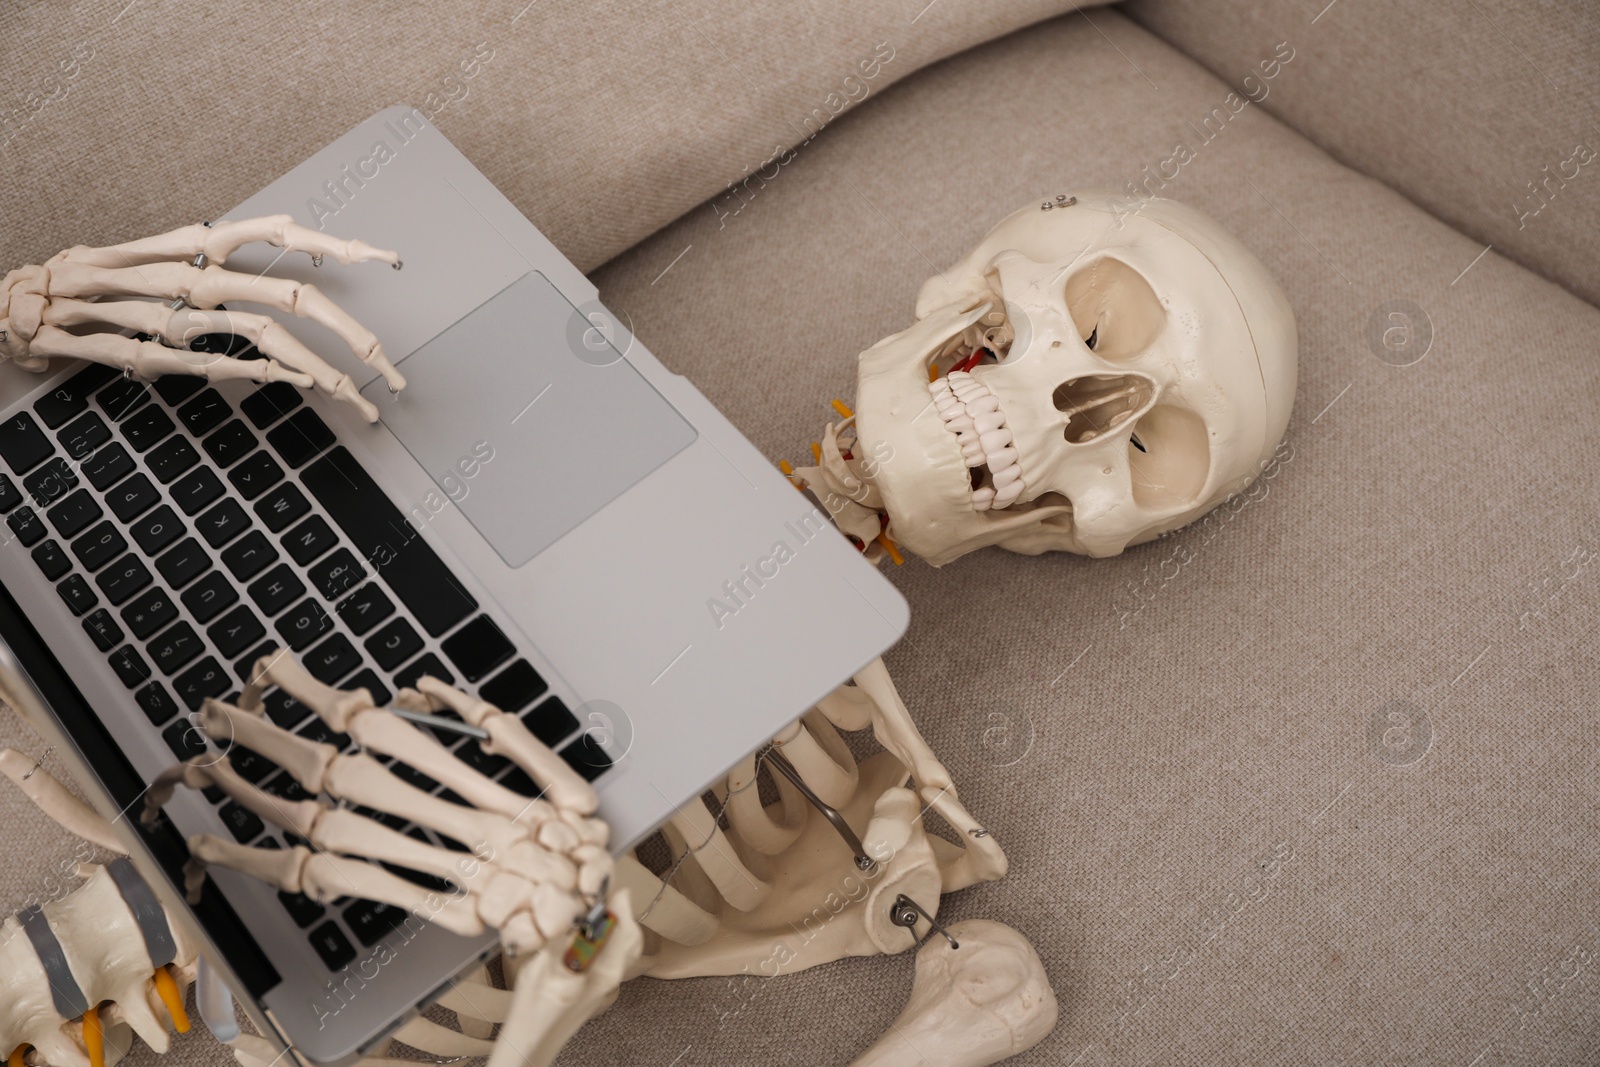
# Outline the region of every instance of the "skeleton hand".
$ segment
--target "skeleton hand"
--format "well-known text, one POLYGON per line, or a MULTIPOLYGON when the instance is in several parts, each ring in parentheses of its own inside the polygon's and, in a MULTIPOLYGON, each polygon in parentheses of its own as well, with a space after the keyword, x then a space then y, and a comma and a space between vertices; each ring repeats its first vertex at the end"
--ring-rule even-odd
POLYGON ((197 224, 141 240, 100 248, 79 246, 60 252, 44 265, 23 266, 0 279, 0 362, 8 359, 29 370, 46 371, 50 356, 81 358, 150 378, 169 373, 198 374, 212 380, 244 378, 260 382, 284 380, 353 404, 369 422, 377 419, 377 409, 360 395, 354 382, 313 353, 272 317, 220 309, 222 302, 252 301, 319 322, 339 335, 363 362, 381 373, 393 391, 403 388, 405 380, 386 357, 375 336, 312 285, 286 279, 252 276, 222 269, 228 257, 245 244, 262 240, 287 251, 307 252, 318 266, 327 254, 345 264, 376 260, 402 266, 395 252, 374 248, 358 240, 340 240, 294 223, 289 215, 239 221, 197 224), (213 333, 231 333, 250 340, 266 359, 246 360, 187 350, 194 338, 213 333), (155 340, 141 340, 105 329, 145 333, 155 340), (89 298, 112 296, 160 299, 95 300, 89 298), (101 332, 68 332, 70 327, 97 327, 101 332))
POLYGON ((191 889, 197 889, 204 864, 221 864, 323 903, 350 895, 394 905, 465 937, 496 929, 508 956, 518 957, 570 936, 578 919, 603 897, 612 870, 607 825, 593 817, 598 802, 593 787, 530 733, 520 720, 430 677, 399 693, 396 703, 414 712, 448 711, 488 734, 482 750, 511 760, 545 792, 535 800, 480 775, 415 725, 374 705, 367 690, 339 691, 316 680, 281 650, 258 661, 237 706, 209 699, 199 714, 200 727, 218 743, 242 746, 284 768, 314 798, 293 802, 260 790, 240 776, 227 757, 201 757, 162 772, 146 796, 147 821, 181 782, 195 789, 214 785, 257 816, 309 843, 285 849, 251 848, 204 834, 191 837, 191 889), (262 717, 263 693, 275 686, 309 708, 336 732, 349 735, 360 748, 354 755, 289 733, 262 717), (471 849, 458 853, 417 840, 347 807, 326 805, 316 794, 414 823, 471 849), (365 751, 386 755, 445 786, 466 802, 456 804, 403 781, 365 751), (450 883, 452 890, 432 890, 354 856, 366 858, 450 883))

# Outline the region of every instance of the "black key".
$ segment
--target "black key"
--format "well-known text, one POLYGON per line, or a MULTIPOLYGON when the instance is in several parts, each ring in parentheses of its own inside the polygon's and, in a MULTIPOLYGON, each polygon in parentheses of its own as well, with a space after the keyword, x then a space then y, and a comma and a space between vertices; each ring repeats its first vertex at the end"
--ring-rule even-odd
POLYGON ((377 583, 368 583, 338 605, 336 611, 349 629, 357 636, 362 635, 394 612, 394 605, 377 583))
POLYGON ((370 901, 359 901, 344 911, 344 918, 363 946, 372 947, 387 934, 402 925, 409 912, 393 905, 370 901))
POLYGON ((413 655, 423 647, 423 641, 405 618, 397 618, 375 633, 364 642, 366 648, 384 671, 391 671, 413 655))
POLYGON ((305 586, 288 564, 280 564, 249 585, 248 592, 262 612, 269 616, 275 615, 304 594, 305 586))
POLYGON ((112 605, 119 605, 153 582, 153 577, 141 559, 130 552, 105 568, 97 575, 95 582, 112 605))
POLYGON ((218 810, 223 821, 239 844, 249 844, 262 834, 265 828, 261 819, 251 811, 237 803, 229 801, 218 810))
POLYGON ((443 652, 469 682, 477 682, 516 653, 514 646, 489 616, 479 616, 442 642, 443 652))
POLYGON ((129 522, 161 501, 160 493, 146 475, 140 473, 126 479, 108 491, 105 498, 108 505, 116 516, 123 522, 129 522))
POLYGON ((374 707, 386 707, 392 698, 392 693, 374 671, 366 668, 342 682, 339 688, 349 691, 361 688, 367 689, 374 707))
POLYGON ((319 516, 312 516, 281 538, 293 561, 304 566, 337 544, 337 537, 325 521, 319 516))
POLYGON ((263 704, 270 720, 283 729, 292 731, 301 724, 312 714, 309 708, 299 702, 282 689, 274 689, 263 698, 263 704))
POLYGON ((31 469, 53 453, 53 446, 30 413, 23 411, 13 415, 0 425, 0 458, 4 458, 13 473, 21 474, 31 469))
POLYGON ((123 640, 124 632, 105 609, 95 611, 83 619, 82 625, 93 641, 99 651, 108 652, 123 640))
POLYGON ((543 694, 548 686, 531 664, 524 660, 519 659, 495 677, 481 686, 479 692, 480 698, 507 712, 517 712, 543 694))
POLYGON ((278 488, 255 504, 255 511, 270 531, 275 532, 280 531, 306 513, 311 506, 297 486, 291 483, 278 488))
POLYGON ((304 470, 301 481, 352 541, 359 556, 370 562, 430 635, 438 636, 471 614, 479 607, 443 562, 347 450, 340 446, 304 470))
POLYGON ((328 744, 342 751, 352 747, 353 741, 348 735, 336 732, 324 721, 318 717, 314 717, 297 731, 297 735, 319 744, 328 744))
POLYGON ((256 438, 242 420, 234 419, 203 440, 202 446, 219 467, 227 468, 256 448, 256 438))
POLYGON ((258 784, 270 775, 278 772, 281 768, 270 760, 251 749, 236 743, 229 748, 228 755, 230 763, 235 771, 243 778, 253 784, 258 784))
POLYGON ((253 530, 220 553, 222 561, 237 580, 248 581, 278 558, 277 550, 262 532, 253 530))
POLYGON ((34 410, 49 428, 53 429, 87 409, 88 397, 93 391, 119 375, 114 368, 99 364, 91 364, 85 369, 58 385, 49 393, 35 402, 34 410))
POLYGON ((46 535, 46 528, 31 507, 22 506, 8 516, 6 523, 24 546, 30 546, 46 535))
POLYGON ((163 673, 170 674, 175 673, 203 651, 203 642, 188 622, 179 622, 153 639, 146 647, 156 665, 163 673))
POLYGON ((51 524, 61 536, 71 538, 102 517, 104 511, 86 489, 81 488, 71 493, 47 512, 51 524))
POLYGON ((307 571, 312 584, 326 599, 336 600, 366 576, 365 572, 348 548, 341 548, 318 562, 307 571))
POLYGON ((142 593, 121 609, 121 617, 136 638, 143 640, 176 618, 178 613, 177 605, 166 591, 157 586, 142 593))
POLYGON ((186 437, 173 437, 150 452, 146 460, 152 473, 161 484, 168 484, 199 462, 199 453, 186 437))
POLYGON ((81 616, 95 606, 100 599, 81 574, 73 574, 57 585, 58 592, 74 615, 81 616))
POLYGON ((211 568, 211 560, 197 540, 191 537, 187 537, 156 559, 155 564, 158 571, 166 582, 175 588, 180 588, 211 568))
POLYGON ((262 786, 264 790, 289 801, 296 802, 313 799, 313 795, 308 792, 288 773, 284 772, 271 779, 262 786))
POLYGON ((298 468, 334 444, 337 436, 311 409, 304 409, 296 413, 266 435, 268 442, 291 468, 298 468))
POLYGON ((46 506, 59 499, 80 483, 73 468, 61 457, 53 457, 25 478, 23 485, 38 506, 46 506))
POLYGON ((180 709, 160 682, 152 682, 135 692, 135 701, 153 725, 160 727, 178 714, 180 709))
POLYGON ((120 431, 134 451, 142 454, 150 450, 174 432, 174 423, 165 410, 155 405, 150 405, 132 415, 120 424, 120 431))
MULTIPOLYGON (((239 359, 252 359, 259 358, 258 354, 251 354, 252 342, 246 337, 229 333, 210 333, 196 337, 189 341, 188 348, 191 352, 233 357, 239 359)), ((225 305, 218 305, 216 310, 226 310, 225 305)), ((199 379, 202 385, 206 383, 204 379, 199 379)), ((180 401, 168 401, 175 405, 180 401)))
POLYGON ((511 762, 504 757, 486 753, 475 739, 470 739, 454 750, 454 754, 460 759, 474 769, 487 776, 493 777, 509 766, 511 762))
POLYGON ((230 676, 214 658, 207 656, 180 675, 173 682, 178 698, 193 711, 198 710, 206 697, 219 697, 231 688, 230 676))
POLYGON ((177 409, 179 423, 193 436, 200 438, 227 419, 232 413, 232 409, 215 389, 208 388, 177 409))
POLYGON ((301 650, 332 627, 332 620, 320 604, 313 600, 307 599, 277 620, 276 630, 293 651, 301 650))
POLYGON ((269 452, 263 449, 253 453, 229 472, 229 480, 245 500, 253 500, 284 478, 284 472, 269 452))
POLYGON ((51 539, 43 542, 33 549, 32 557, 43 573, 47 580, 53 581, 70 571, 72 567, 71 561, 57 541, 51 539))
POLYGON ((120 443, 113 442, 97 451, 81 465, 82 472, 92 486, 97 490, 104 490, 135 469, 135 462, 124 446, 120 443))
POLYGON ((355 813, 379 823, 397 832, 403 832, 409 824, 404 818, 364 806, 357 806, 352 809, 355 813))
MULTIPOLYGON (((178 406, 205 387, 207 383, 205 378, 196 375, 180 374, 169 374, 156 379, 151 386, 166 404, 174 407, 178 406)), ((198 338, 190 344, 190 351, 199 351, 198 345, 201 339, 198 338)))
POLYGON ((301 404, 303 400, 300 390, 287 382, 278 381, 264 385, 240 403, 240 410, 259 429, 263 429, 301 404))
POLYGON ((266 641, 238 660, 234 667, 236 675, 246 683, 257 680, 257 670, 256 665, 258 661, 279 650, 280 646, 276 641, 266 641))
POLYGON ((395 680, 397 688, 414 688, 418 679, 425 675, 433 677, 448 684, 454 684, 454 677, 437 656, 430 652, 417 659, 396 675, 395 680))
POLYGON ((199 467, 172 484, 169 490, 174 501, 185 514, 192 516, 215 501, 225 490, 214 471, 207 467, 199 467))
POLYGON ((71 547, 73 553, 85 569, 92 572, 122 553, 127 547, 126 539, 110 522, 101 522, 73 541, 71 547))
POLYGON ((142 551, 151 555, 157 554, 185 531, 182 522, 169 505, 164 505, 147 514, 131 525, 130 532, 142 551))
POLYGON ((327 921, 310 934, 311 944, 321 958, 326 968, 331 972, 338 972, 356 958, 356 952, 334 921, 327 921))
POLYGON ((542 796, 543 791, 521 768, 513 767, 510 772, 499 780, 499 784, 512 791, 531 798, 542 796))
POLYGON ((204 625, 238 600, 238 592, 222 572, 213 570, 181 594, 182 601, 197 621, 204 625))
POLYGON ((205 737, 198 727, 186 719, 179 719, 162 730, 162 737, 179 761, 206 755, 208 751, 205 744, 205 737))
POLYGON ((195 520, 195 527, 213 548, 220 547, 250 526, 250 520, 243 507, 236 501, 228 497, 195 520))
POLYGON ((441 784, 434 779, 407 764, 396 762, 389 768, 396 777, 418 789, 427 792, 431 792, 441 784))
POLYGON ((229 612, 207 629, 207 634, 222 656, 233 659, 266 636, 264 626, 249 608, 241 605, 229 612))
POLYGON ((97 448, 111 438, 110 431, 98 414, 91 411, 84 413, 58 432, 57 436, 63 447, 72 458, 79 460, 86 458, 97 448))
POLYGON ((96 404, 114 421, 119 420, 148 399, 149 390, 145 383, 126 377, 122 378, 100 390, 95 397, 96 404))
POLYGON ((551 697, 528 711, 522 717, 524 725, 541 741, 548 746, 552 747, 576 730, 580 724, 559 697, 551 697))
POLYGON ((22 495, 8 475, 0 474, 0 513, 8 512, 22 501, 22 495))
POLYGON ((612 760, 591 734, 586 732, 576 741, 558 754, 581 776, 592 783, 612 767, 612 760))
MULTIPOLYGON (((297 925, 303 929, 320 919, 325 913, 325 908, 300 892, 292 894, 281 892, 277 894, 285 909, 297 925)), ((334 931, 338 932, 337 927, 333 927, 334 931)))
POLYGON ((343 634, 337 634, 305 653, 302 658, 304 665, 311 674, 326 684, 333 685, 360 666, 362 662, 359 652, 343 634))
POLYGON ((150 668, 132 645, 124 645, 109 656, 111 666, 125 686, 131 689, 146 681, 150 676, 150 668))

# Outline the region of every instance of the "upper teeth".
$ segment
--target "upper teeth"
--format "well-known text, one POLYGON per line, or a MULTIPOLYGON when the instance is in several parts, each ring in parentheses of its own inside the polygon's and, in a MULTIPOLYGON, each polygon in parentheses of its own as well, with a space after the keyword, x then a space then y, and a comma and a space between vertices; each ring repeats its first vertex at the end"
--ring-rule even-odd
POLYGON ((955 371, 929 384, 929 391, 946 426, 955 433, 968 467, 988 466, 992 484, 972 491, 971 501, 975 510, 1001 509, 1008 506, 1020 497, 1025 488, 1012 438, 997 398, 980 382, 964 371, 955 371))

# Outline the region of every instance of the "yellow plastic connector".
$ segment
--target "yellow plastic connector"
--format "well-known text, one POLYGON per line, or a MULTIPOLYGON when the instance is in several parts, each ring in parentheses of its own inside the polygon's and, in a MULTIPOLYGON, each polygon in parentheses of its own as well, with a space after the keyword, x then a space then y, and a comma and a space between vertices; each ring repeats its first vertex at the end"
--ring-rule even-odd
POLYGON ((175 980, 166 966, 156 970, 153 977, 156 991, 169 1013, 179 1034, 188 1033, 191 1025, 185 1009, 181 992, 175 980))
POLYGON ((104 1035, 98 1012, 98 1005, 90 1008, 82 1015, 83 1037, 91 1067, 105 1067, 104 1046, 104 1035))

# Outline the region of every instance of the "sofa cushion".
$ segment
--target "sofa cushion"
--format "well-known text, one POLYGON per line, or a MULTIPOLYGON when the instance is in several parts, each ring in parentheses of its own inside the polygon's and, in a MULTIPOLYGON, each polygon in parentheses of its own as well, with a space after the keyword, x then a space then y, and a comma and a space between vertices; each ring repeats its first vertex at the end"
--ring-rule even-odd
POLYGON ((0 269, 38 261, 67 245, 125 240, 220 215, 383 106, 405 101, 423 110, 580 268, 589 269, 808 138, 843 111, 931 61, 1073 6, 1076 0, 1030 0, 998 6, 942 2, 870 6, 823 0, 790 4, 600 1, 575 5, 522 0, 467 5, 385 0, 358 5, 188 5, 179 13, 143 3, 110 13, 99 3, 8 5, 0 29, 13 62, 0 65, 0 143, 10 190, 0 209, 0 269))
MULTIPOLYGON (((1228 85, 1117 13, 1090 11, 1031 28, 920 72, 828 130, 724 226, 707 205, 599 271, 600 291, 668 365, 694 379, 771 458, 798 461, 852 388, 854 353, 908 324, 921 282, 962 255, 1004 214, 1051 194, 1136 180, 1187 144, 1194 153, 1161 192, 1211 212, 1276 272, 1298 316, 1302 353, 1295 415, 1277 461, 1253 490, 1194 526, 1110 560, 981 552, 936 571, 913 560, 887 573, 913 603, 911 631, 887 660, 927 738, 952 771, 964 802, 1001 839, 1012 864, 1004 881, 945 897, 941 917, 1000 919, 1038 946, 1063 1006, 1056 1033, 1015 1064, 1464 1063, 1583 1060, 1596 991, 1584 962, 1597 954, 1597 810, 1594 630, 1600 598, 1596 496, 1599 311, 1447 226, 1385 185, 1352 171, 1253 104, 1231 114, 1228 85), (1410 353, 1395 335, 1388 302, 1409 300, 1410 353), (1205 119, 1219 105, 1230 116, 1207 141, 1205 119)), ((843 1063, 881 1034, 906 1002, 910 960, 853 960, 765 985, 749 978, 634 983, 561 1062, 843 1063)), ((1299 76, 1297 52, 1276 80, 1299 76)))
POLYGON ((1539 0, 1463 4, 1319 3, 1312 5, 1257 4, 1246 0, 1137 0, 1127 8, 1132 17, 1236 86, 1250 76, 1260 51, 1286 39, 1301 54, 1291 75, 1256 90, 1264 106, 1353 168, 1384 181, 1449 224, 1600 305, 1600 123, 1595 122, 1596 72, 1600 70, 1600 6, 1539 0))

